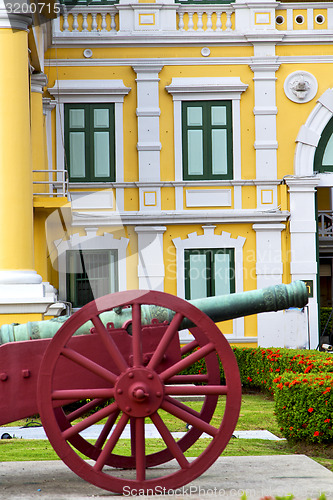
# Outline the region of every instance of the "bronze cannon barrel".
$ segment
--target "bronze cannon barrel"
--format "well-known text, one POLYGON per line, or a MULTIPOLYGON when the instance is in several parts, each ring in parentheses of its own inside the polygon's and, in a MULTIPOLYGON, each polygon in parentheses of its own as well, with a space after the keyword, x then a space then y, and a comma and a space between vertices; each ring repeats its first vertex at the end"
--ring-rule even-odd
MULTIPOLYGON (((296 281, 288 285, 281 284, 257 290, 192 300, 188 301, 202 311, 216 323, 227 320, 259 313, 282 310, 292 307, 302 308, 308 303, 308 293, 304 281, 296 281)), ((68 318, 66 315, 54 319, 22 324, 3 325, 0 329, 0 344, 11 342, 47 338, 52 338, 68 318)), ((161 322, 165 321, 170 322, 175 313, 169 309, 156 306, 143 305, 141 309, 141 319, 143 325, 149 325, 154 318, 161 322)), ((119 308, 100 314, 101 319, 104 324, 113 323, 115 328, 121 328, 124 323, 131 320, 131 308, 119 308)), ((89 334, 93 324, 89 320, 77 330, 76 335, 89 334)), ((181 324, 181 329, 188 328, 193 324, 185 317, 181 324)))

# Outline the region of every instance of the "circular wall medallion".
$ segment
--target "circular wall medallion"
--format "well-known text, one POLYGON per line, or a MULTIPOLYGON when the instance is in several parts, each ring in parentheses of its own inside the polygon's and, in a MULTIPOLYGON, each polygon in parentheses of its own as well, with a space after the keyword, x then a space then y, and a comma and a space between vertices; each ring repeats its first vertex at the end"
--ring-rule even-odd
POLYGON ((201 50, 201 55, 205 57, 208 57, 210 54, 210 49, 207 47, 203 47, 201 50))
POLYGON ((83 53, 84 57, 87 58, 91 58, 93 54, 92 50, 90 49, 85 49, 83 53))
POLYGON ((298 103, 304 103, 308 102, 314 98, 317 93, 318 89, 318 84, 316 79, 311 73, 304 71, 297 71, 288 75, 284 83, 284 90, 287 97, 292 101, 298 103))

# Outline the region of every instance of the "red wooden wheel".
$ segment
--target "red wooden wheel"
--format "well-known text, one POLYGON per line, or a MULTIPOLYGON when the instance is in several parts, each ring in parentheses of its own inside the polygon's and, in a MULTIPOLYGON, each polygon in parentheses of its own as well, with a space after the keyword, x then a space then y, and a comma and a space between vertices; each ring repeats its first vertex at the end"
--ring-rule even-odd
POLYGON ((129 291, 103 297, 85 306, 68 320, 51 342, 42 361, 38 385, 38 398, 39 408, 45 430, 52 445, 62 460, 78 475, 96 486, 119 493, 140 491, 159 492, 161 488, 174 489, 186 484, 200 475, 215 461, 227 444, 236 425, 240 407, 241 387, 237 364, 229 344, 215 325, 207 316, 187 302, 173 296, 159 292, 129 291), (141 320, 141 308, 143 304, 153 304, 176 312, 170 324, 165 326, 157 340, 150 360, 145 364, 145 335, 141 320), (111 332, 102 324, 100 313, 121 306, 132 306, 132 337, 120 331, 111 332), (145 421, 149 421, 154 425, 165 444, 163 449, 151 455, 145 452, 145 421), (180 349, 178 329, 184 317, 190 319, 196 327, 191 330, 195 339, 188 348, 180 349), (82 417, 81 421, 64 420, 63 406, 67 403, 87 398, 92 401, 76 414, 82 417), (191 425, 192 429, 183 439, 176 440, 168 427, 168 415, 191 425), (131 430, 131 457, 126 457, 113 452, 128 422, 131 430), (180 395, 200 394, 207 397, 200 412, 193 410, 190 405, 174 400, 171 396, 180 395), (187 454, 191 456, 191 447, 204 431, 211 439, 206 449, 196 459, 188 459, 183 452, 189 448, 187 454), (103 418, 107 419, 102 431, 94 444, 90 446, 81 433, 103 418), (190 367, 199 359, 205 360, 208 375, 180 375, 183 370, 190 367), (220 395, 225 395, 224 419, 216 424, 213 413, 220 395), (80 326, 90 320, 97 332, 87 336, 74 336, 80 326), (217 357, 221 360, 227 384, 222 387, 216 379, 217 357), (119 456, 132 471, 121 472, 108 466, 119 456), (114 399, 103 408, 88 416, 85 411, 96 407, 97 401, 114 399), (147 469, 153 465, 161 464, 174 457, 177 469, 162 467, 147 469), (93 458, 93 462, 85 462, 76 451, 83 451, 88 458, 93 458), (188 349, 190 354, 181 360, 181 354, 188 349), (95 450, 96 456, 92 456, 91 450, 95 450), (176 354, 176 361, 171 359, 176 354), (199 380, 202 385, 195 385, 199 380))

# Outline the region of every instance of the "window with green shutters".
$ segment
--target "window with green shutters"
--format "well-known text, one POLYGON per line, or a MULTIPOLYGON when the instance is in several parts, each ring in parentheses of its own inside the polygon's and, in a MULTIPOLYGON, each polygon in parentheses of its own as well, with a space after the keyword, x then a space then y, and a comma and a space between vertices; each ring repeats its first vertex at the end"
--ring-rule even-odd
POLYGON ((183 154, 183 176, 184 180, 214 180, 233 179, 232 135, 232 105, 231 101, 208 101, 188 102, 186 101, 182 103, 182 132, 183 154))
POLYGON ((185 260, 185 298, 189 300, 194 299, 218 295, 223 295, 235 292, 235 276, 234 253, 234 249, 192 249, 190 250, 185 250, 184 258, 185 260))
POLYGON ((333 118, 331 118, 324 130, 322 134, 316 150, 314 163, 314 167, 315 171, 320 172, 333 172, 333 118))
POLYGON ((115 180, 115 145, 114 122, 114 104, 101 104, 65 104, 65 150, 70 182, 102 182, 115 180))
POLYGON ((67 286, 67 300, 72 303, 74 308, 78 308, 95 299, 104 295, 118 291, 118 285, 117 262, 118 259, 117 250, 71 250, 66 252, 67 286))

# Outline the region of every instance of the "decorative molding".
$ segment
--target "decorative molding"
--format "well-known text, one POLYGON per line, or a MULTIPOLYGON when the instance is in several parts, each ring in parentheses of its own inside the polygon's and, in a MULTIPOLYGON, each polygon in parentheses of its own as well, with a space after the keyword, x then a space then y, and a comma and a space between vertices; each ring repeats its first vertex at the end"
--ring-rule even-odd
MULTIPOLYGON (((213 234, 216 226, 212 225, 202 225, 204 234, 199 236, 196 232, 189 233, 187 239, 175 238, 172 241, 176 249, 177 275, 177 295, 181 298, 185 298, 185 281, 184 258, 184 249, 190 249, 205 248, 209 249, 214 248, 234 248, 235 252, 235 279, 236 293, 243 292, 243 247, 247 238, 239 236, 236 238, 232 238, 230 233, 222 231, 221 235, 213 234)), ((231 338, 235 337, 240 338, 244 337, 244 318, 238 318, 233 320, 234 332, 231 338)))
POLYGON ((38 93, 43 94, 44 90, 44 87, 46 87, 48 82, 48 80, 47 76, 43 73, 33 73, 30 80, 31 82, 31 92, 35 92, 38 93))
POLYGON ((48 89, 49 93, 62 103, 73 102, 123 102, 125 96, 130 92, 131 88, 125 86, 122 80, 113 80, 80 80, 80 86, 77 80, 56 80, 54 86, 48 89))
POLYGON ((60 300, 66 300, 67 295, 66 286, 66 251, 79 249, 86 250, 97 250, 101 249, 110 250, 118 250, 118 287, 119 291, 127 290, 126 267, 126 252, 129 241, 129 239, 123 237, 119 239, 114 238, 113 234, 109 233, 105 233, 102 235, 97 235, 97 227, 86 227, 86 236, 81 236, 77 233, 71 235, 69 240, 64 240, 62 239, 54 241, 55 248, 57 249, 57 253, 59 278, 59 290, 60 300))
POLYGON ((164 281, 165 273, 163 253, 163 234, 168 229, 164 226, 160 226, 147 226, 135 227, 135 231, 138 236, 138 267, 139 289, 150 289, 164 291, 164 281))
MULTIPOLYGON (((239 77, 219 77, 213 78, 205 77, 199 78, 173 78, 170 84, 165 87, 166 91, 172 95, 174 103, 174 139, 175 161, 175 181, 181 181, 183 177, 182 154, 182 120, 181 105, 182 101, 197 100, 232 100, 233 152, 233 173, 234 179, 241 179, 241 171, 240 108, 240 101, 241 95, 249 86, 241 81, 239 77)), ((181 208, 177 203, 177 210, 181 208)))
POLYGON ((240 99, 241 93, 245 91, 248 88, 247 84, 242 83, 239 77, 199 77, 197 78, 172 78, 171 84, 165 87, 168 93, 172 95, 174 100, 189 100, 198 98, 207 100, 218 99, 240 99))
POLYGON ((187 189, 185 194, 186 198, 186 207, 230 207, 232 204, 232 194, 231 189, 187 189))
POLYGON ((295 71, 287 76, 284 83, 284 91, 286 96, 292 101, 298 103, 304 103, 308 102, 314 98, 317 93, 318 89, 318 83, 315 77, 310 73, 306 71, 295 71))

